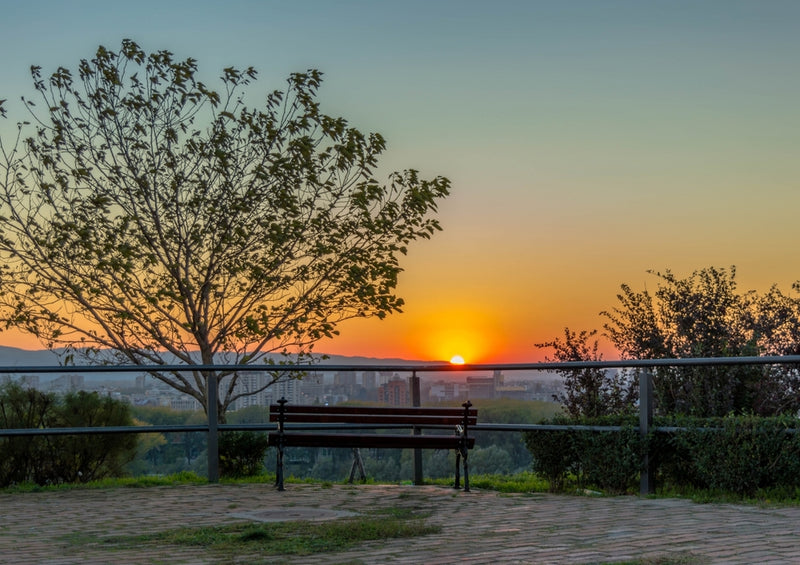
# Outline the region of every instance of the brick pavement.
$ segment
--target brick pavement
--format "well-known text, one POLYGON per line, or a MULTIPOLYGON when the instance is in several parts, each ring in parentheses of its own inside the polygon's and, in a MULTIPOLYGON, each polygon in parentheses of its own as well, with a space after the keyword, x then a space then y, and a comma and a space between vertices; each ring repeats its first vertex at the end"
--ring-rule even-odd
POLYGON ((345 563, 423 563, 432 565, 451 563, 519 563, 544 564, 603 563, 666 557, 683 558, 682 563, 800 563, 800 508, 766 508, 718 504, 700 505, 685 500, 626 497, 585 497, 550 495, 505 495, 487 491, 459 492, 443 487, 425 486, 363 485, 353 486, 290 485, 280 494, 271 485, 210 485, 98 490, 76 490, 41 493, 0 494, 0 564, 169 563, 274 563, 282 560, 249 555, 218 559, 199 548, 158 546, 120 548, 102 541, 109 536, 132 535, 182 526, 213 525, 255 517, 268 519, 276 514, 295 519, 341 519, 337 512, 367 512, 383 507, 412 507, 431 511, 429 522, 443 525, 441 533, 418 538, 370 542, 344 553, 286 558, 282 562, 320 564, 345 563))

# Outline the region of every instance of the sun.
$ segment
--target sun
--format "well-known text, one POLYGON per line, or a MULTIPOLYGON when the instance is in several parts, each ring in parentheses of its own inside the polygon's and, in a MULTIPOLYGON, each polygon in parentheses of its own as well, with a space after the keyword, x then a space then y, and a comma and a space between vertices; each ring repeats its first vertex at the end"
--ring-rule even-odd
POLYGON ((460 355, 455 355, 450 359, 450 363, 453 364, 457 365, 461 365, 465 364, 465 362, 464 358, 460 355))

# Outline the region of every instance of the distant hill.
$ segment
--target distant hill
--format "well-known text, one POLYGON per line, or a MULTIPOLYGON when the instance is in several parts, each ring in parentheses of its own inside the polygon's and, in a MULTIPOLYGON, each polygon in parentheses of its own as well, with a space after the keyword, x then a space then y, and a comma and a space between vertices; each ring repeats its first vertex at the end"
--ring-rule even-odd
MULTIPOLYGON (((58 355, 48 350, 40 350, 32 351, 0 345, 0 367, 14 368, 19 367, 19 374, 37 374, 31 371, 25 371, 24 367, 42 367, 57 366, 59 362, 58 355)), ((367 365, 382 366, 448 364, 444 361, 432 361, 412 360, 397 358, 375 358, 360 356, 351 356, 329 355, 328 358, 320 361, 320 365, 342 365, 358 367, 367 365)), ((111 373, 100 372, 96 373, 85 373, 84 378, 89 381, 108 381, 133 379, 136 373, 111 373)), ((514 371, 507 374, 507 378, 511 380, 532 378, 541 379, 560 378, 556 373, 532 371, 514 371)), ((49 381, 58 377, 55 373, 39 373, 40 379, 44 381, 49 381)), ((483 372, 461 372, 459 376, 483 375, 483 372)), ((319 358, 324 354, 314 354, 319 358)), ((276 355, 276 360, 281 357, 276 355)))
MULTIPOLYGON (((21 368, 20 373, 26 373, 25 367, 43 367, 56 366, 60 364, 59 356, 54 352, 47 350, 37 350, 33 351, 4 346, 0 346, 0 367, 6 367, 21 368)), ((433 364, 438 362, 408 360, 399 358, 385 359, 362 357, 358 356, 354 357, 331 355, 319 363, 326 365, 351 365, 355 366, 368 365, 384 365, 388 366, 418 364, 433 364)), ((134 377, 133 373, 91 373, 85 375, 85 379, 90 380, 128 379, 134 377)), ((58 374, 41 374, 40 378, 47 381, 57 378, 58 374)), ((315 357, 322 357, 323 354, 319 354, 315 357)), ((281 356, 275 356, 276 360, 281 356)))
MULTIPOLYGON (((0 366, 5 367, 30 366, 49 366, 59 364, 59 357, 56 352, 48 350, 26 350, 0 345, 0 366)), ((442 361, 424 361, 395 358, 384 359, 359 356, 348 356, 330 355, 320 362, 327 365, 393 365, 426 364, 445 363, 442 361)), ((316 357, 321 359, 325 354, 315 354, 316 357)), ((275 360, 282 358, 278 355, 274 355, 275 360)))
POLYGON ((0 346, 0 366, 6 367, 29 366, 44 366, 57 365, 59 361, 58 356, 54 353, 48 350, 39 350, 33 351, 4 346, 0 346))

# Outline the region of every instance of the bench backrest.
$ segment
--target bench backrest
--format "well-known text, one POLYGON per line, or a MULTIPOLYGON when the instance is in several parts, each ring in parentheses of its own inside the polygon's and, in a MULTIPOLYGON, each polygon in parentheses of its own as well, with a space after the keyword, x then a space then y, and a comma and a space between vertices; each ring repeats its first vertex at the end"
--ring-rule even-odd
MULTIPOLYGON (((285 404, 283 408, 283 422, 288 423, 337 423, 366 424, 405 424, 454 426, 463 424, 465 409, 461 408, 399 407, 364 407, 342 406, 298 405, 285 404)), ((270 407, 270 422, 277 422, 280 418, 281 406, 273 403, 270 407)), ((477 409, 471 408, 467 410, 467 426, 474 426, 477 422, 477 409)))

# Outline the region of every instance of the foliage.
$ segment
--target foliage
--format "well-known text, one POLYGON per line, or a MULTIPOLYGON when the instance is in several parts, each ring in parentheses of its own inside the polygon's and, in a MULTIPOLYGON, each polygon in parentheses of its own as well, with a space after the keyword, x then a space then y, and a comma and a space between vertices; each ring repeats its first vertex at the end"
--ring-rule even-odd
MULTIPOLYGON (((141 444, 135 460, 126 467, 127 472, 136 476, 155 473, 166 475, 187 471, 193 471, 205 474, 206 459, 202 457, 207 444, 207 434, 202 432, 170 432, 156 435, 163 437, 163 441, 157 441, 147 446, 141 444)), ((182 425, 205 424, 206 419, 201 411, 181 411, 159 406, 133 406, 132 410, 134 417, 146 425, 182 425)), ((148 437, 154 434, 140 434, 140 436, 148 437)))
POLYGON ((648 448, 656 464, 657 481, 672 491, 732 493, 739 497, 751 497, 762 491, 790 493, 778 496, 792 498, 800 491, 800 437, 798 419, 792 416, 765 417, 729 415, 723 418, 658 417, 654 425, 670 430, 653 433, 643 441, 639 434, 636 418, 630 417, 608 417, 577 420, 564 416, 554 418, 544 423, 571 429, 542 429, 526 432, 526 443, 533 457, 533 471, 548 479, 552 491, 564 490, 568 478, 575 477, 579 486, 598 488, 613 493, 636 490, 644 448, 648 448), (621 426, 620 431, 594 431, 585 426, 621 426))
POLYGON ((798 420, 793 417, 764 418, 752 416, 728 416, 723 418, 702 419, 688 418, 673 421, 673 425, 688 427, 687 431, 670 434, 666 443, 668 455, 661 467, 661 475, 664 481, 674 485, 684 485, 696 489, 707 489, 725 491, 745 496, 751 496, 761 489, 785 488, 800 489, 800 436, 797 432, 798 420))
POLYGON ((252 405, 229 413, 227 420, 229 423, 236 424, 257 424, 269 422, 269 407, 265 406, 252 405))
POLYGON ((556 426, 585 426, 568 430, 548 429, 530 431, 525 433, 526 444, 533 457, 533 470, 547 478, 553 491, 562 491, 569 475, 577 477, 578 485, 594 487, 613 493, 624 493, 634 489, 638 480, 644 445, 639 435, 637 423, 633 417, 610 416, 599 418, 585 418, 577 419, 560 415, 544 423, 556 426), (584 428, 586 426, 620 426, 620 431, 601 431, 584 428))
POLYGON ((576 456, 573 441, 574 434, 568 431, 551 430, 533 431, 524 433, 525 443, 532 456, 532 471, 542 476, 548 481, 551 492, 563 491, 567 475, 576 473, 576 456))
MULTIPOLYGON (((20 123, 16 141, 0 143, 0 319, 3 325, 27 331, 51 347, 66 346, 86 355, 111 349, 116 356, 93 356, 96 361, 147 365, 172 364, 271 364, 270 352, 309 354, 317 340, 335 335, 340 321, 357 317, 382 317, 401 310, 404 301, 395 294, 401 258, 414 240, 430 238, 440 227, 435 217, 439 200, 448 194, 448 179, 423 180, 414 169, 391 174, 385 183, 375 176, 386 141, 378 134, 363 134, 341 118, 324 115, 316 98, 323 76, 316 70, 291 74, 285 90, 268 93, 262 109, 247 107, 243 96, 257 76, 255 69, 224 68, 218 92, 199 81, 195 59, 178 60, 168 51, 147 53, 131 40, 123 40, 117 53, 100 46, 92 59, 80 61, 76 72, 60 67, 47 78, 38 65, 31 68, 39 105, 26 99, 33 124, 20 123)), ((237 397, 258 392, 235 387, 239 373, 196 371, 169 373, 153 369, 150 374, 207 405, 206 382, 215 376, 220 385, 218 413, 222 416, 237 397)))
POLYGON ((620 431, 608 432, 582 432, 577 434, 575 448, 578 458, 579 479, 587 486, 593 486, 610 493, 620 493, 635 492, 638 488, 641 464, 645 445, 639 433, 638 422, 632 418, 606 417, 591 420, 593 425, 621 426, 620 431))
MULTIPOLYGON (((604 326, 606 335, 625 358, 676 358, 797 354, 800 349, 800 299, 787 296, 774 286, 762 296, 754 292, 738 293, 734 267, 723 269, 711 267, 692 273, 688 278, 680 278, 668 270, 664 273, 653 273, 660 280, 654 295, 647 290, 636 292, 623 283, 618 306, 601 314, 608 320, 604 326)), ((767 415, 796 412, 800 407, 800 398, 795 392, 800 384, 800 374, 795 367, 719 367, 660 367, 653 376, 658 411, 663 414, 684 414, 696 416, 724 416, 730 413, 767 415)))
MULTIPOLYGON (((136 434, 94 434, 90 435, 62 436, 52 443, 51 456, 59 479, 65 482, 83 482, 109 476, 121 476, 124 472, 124 465, 134 457, 139 439, 136 434)), ((125 402, 82 391, 66 394, 59 404, 59 409, 48 427, 84 427, 129 426, 133 425, 129 407, 125 402)))
MULTIPOLYGON (((585 417, 598 417, 611 414, 630 412, 638 396, 638 379, 628 378, 624 373, 610 372, 600 368, 577 368, 575 369, 558 369, 556 372, 564 376, 565 393, 554 399, 562 403, 568 414, 574 418, 585 417)), ((552 341, 535 345, 540 348, 552 348, 556 351, 553 358, 546 357, 546 361, 568 362, 589 361, 602 361, 602 356, 598 351, 598 340, 589 341, 596 335, 596 331, 583 331, 578 334, 565 327, 563 339, 557 338, 552 341)))
MULTIPOLYGON (((0 486, 31 481, 41 484, 49 482, 47 477, 50 473, 50 464, 47 446, 48 437, 11 437, 0 439, 0 486)), ((57 400, 55 395, 42 393, 32 388, 24 388, 15 383, 11 382, 0 386, 0 428, 12 429, 19 428, 27 428, 31 429, 48 427, 52 414, 57 410, 56 406, 57 400)))
MULTIPOLYGON (((134 434, 96 434, 92 435, 66 435, 8 438, 0 440, 0 486, 31 481, 39 485, 90 481, 111 476, 120 476, 126 463, 135 456, 138 439, 134 434)), ((115 399, 81 391, 60 397, 33 389, 24 389, 14 382, 0 387, 0 428, 40 428, 129 426, 133 423, 128 405, 115 399)))
POLYGON ((242 431, 226 431, 219 434, 219 465, 220 475, 227 477, 243 477, 257 475, 263 470, 263 461, 269 444, 267 434, 242 431))

